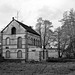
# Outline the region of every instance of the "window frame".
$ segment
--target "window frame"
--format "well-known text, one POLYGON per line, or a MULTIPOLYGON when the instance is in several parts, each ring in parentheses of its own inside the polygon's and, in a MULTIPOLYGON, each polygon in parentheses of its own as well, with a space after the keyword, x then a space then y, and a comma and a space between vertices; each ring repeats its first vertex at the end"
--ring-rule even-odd
POLYGON ((17 48, 22 48, 22 38, 20 37, 17 38, 17 48), (21 40, 18 40, 21 39, 21 40), (20 42, 21 41, 21 42, 20 42), (21 43, 21 44, 20 43, 21 43), (21 46, 20 46, 21 45, 21 46))
POLYGON ((16 33, 16 28, 14 27, 12 27, 11 31, 11 35, 15 35, 16 33))
POLYGON ((8 36, 5 41, 5 44, 8 45, 10 44, 10 38, 8 36), (8 40, 9 38, 9 42, 8 44, 8 40))
POLYGON ((6 58, 10 58, 10 51, 8 49, 6 52, 6 58), (9 52, 9 56, 8 54, 9 52), (7 54, 7 52, 8 52, 8 53, 7 54))
POLYGON ((22 51, 21 50, 18 50, 18 52, 17 52, 17 58, 22 58, 22 51), (21 55, 19 56, 19 52, 21 52, 21 55), (20 57, 21 56, 21 57, 20 57))
POLYGON ((34 40, 34 47, 35 45, 35 38, 34 40))

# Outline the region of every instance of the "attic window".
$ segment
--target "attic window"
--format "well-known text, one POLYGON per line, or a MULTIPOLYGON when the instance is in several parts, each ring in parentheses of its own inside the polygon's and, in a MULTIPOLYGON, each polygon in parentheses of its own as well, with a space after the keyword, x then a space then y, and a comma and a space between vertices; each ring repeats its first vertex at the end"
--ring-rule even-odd
POLYGON ((16 28, 14 26, 11 30, 11 34, 14 35, 12 34, 16 34, 16 28))

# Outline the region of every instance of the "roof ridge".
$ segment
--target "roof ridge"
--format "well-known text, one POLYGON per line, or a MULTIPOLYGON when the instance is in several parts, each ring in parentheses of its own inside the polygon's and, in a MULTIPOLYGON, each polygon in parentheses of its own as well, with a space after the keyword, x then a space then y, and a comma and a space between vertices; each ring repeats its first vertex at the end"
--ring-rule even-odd
POLYGON ((1 32, 2 33, 13 21, 19 22, 18 23, 29 32, 39 36, 41 35, 39 34, 33 29, 27 25, 15 19, 11 19, 13 20, 11 21, 10 22, 1 32))
POLYGON ((37 33, 34 29, 23 23, 19 21, 15 20, 16 21, 24 28, 27 30, 27 31, 40 36, 41 35, 37 33))

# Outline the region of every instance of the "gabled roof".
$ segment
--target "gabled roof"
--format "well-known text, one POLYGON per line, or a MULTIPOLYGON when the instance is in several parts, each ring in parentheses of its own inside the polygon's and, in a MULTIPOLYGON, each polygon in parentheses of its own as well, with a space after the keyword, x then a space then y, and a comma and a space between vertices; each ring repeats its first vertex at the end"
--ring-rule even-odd
POLYGON ((13 21, 13 20, 1 31, 2 34, 3 32, 13 21))
POLYGON ((34 34, 40 36, 35 30, 28 26, 14 19, 14 20, 13 20, 0 32, 2 33, 11 23, 15 20, 17 23, 19 23, 19 25, 20 25, 28 31, 26 32, 29 32, 34 34))
POLYGON ((15 21, 17 22, 24 28, 28 31, 27 32, 33 33, 33 34, 41 36, 37 33, 37 32, 30 27, 16 20, 15 21))

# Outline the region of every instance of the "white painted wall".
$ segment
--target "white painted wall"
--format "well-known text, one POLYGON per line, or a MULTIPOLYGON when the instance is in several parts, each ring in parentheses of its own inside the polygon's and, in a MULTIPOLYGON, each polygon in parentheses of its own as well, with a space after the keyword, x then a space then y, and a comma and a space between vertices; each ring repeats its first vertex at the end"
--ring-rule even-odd
POLYGON ((40 51, 43 49, 39 48, 29 48, 28 59, 31 60, 39 61, 40 57, 39 54, 40 56, 40 51), (34 50, 36 51, 33 51, 34 50))
POLYGON ((51 57, 58 58, 58 52, 54 50, 48 50, 48 57, 51 57))

